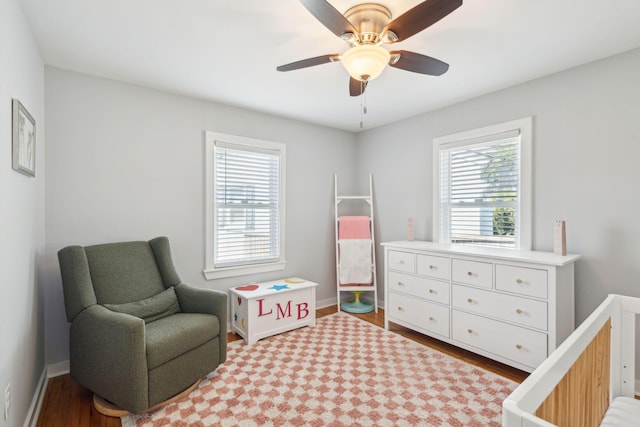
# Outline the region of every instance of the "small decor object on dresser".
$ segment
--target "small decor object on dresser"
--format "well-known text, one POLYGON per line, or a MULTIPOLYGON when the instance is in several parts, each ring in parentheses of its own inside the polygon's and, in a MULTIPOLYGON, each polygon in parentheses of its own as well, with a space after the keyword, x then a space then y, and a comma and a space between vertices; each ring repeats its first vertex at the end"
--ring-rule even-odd
POLYGON ((230 288, 232 309, 231 316, 232 332, 238 334, 249 344, 254 344, 257 340, 305 326, 315 326, 315 291, 316 283, 297 278, 289 278, 280 280, 262 283, 256 283, 230 288))
POLYGON ((407 240, 409 241, 413 241, 414 239, 414 221, 412 217, 409 217, 408 220, 408 235, 407 240))
POLYGON ((12 149, 13 153, 12 167, 17 171, 30 176, 35 176, 35 161, 36 139, 36 125, 35 120, 18 99, 12 99, 13 130, 12 137, 12 149))
POLYGON ((564 256, 566 255, 566 225, 564 220, 556 220, 554 224, 554 254, 564 256))

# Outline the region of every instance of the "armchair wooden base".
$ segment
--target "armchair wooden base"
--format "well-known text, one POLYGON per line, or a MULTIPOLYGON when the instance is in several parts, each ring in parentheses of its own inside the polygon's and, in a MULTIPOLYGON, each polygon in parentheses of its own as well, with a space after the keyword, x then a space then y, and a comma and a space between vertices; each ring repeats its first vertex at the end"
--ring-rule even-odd
MULTIPOLYGON (((120 408, 96 394, 94 394, 93 401, 94 406, 98 412, 106 416, 113 417, 121 417, 130 415, 130 412, 120 408)), ((149 412, 155 410, 172 403, 188 395, 197 387, 201 381, 199 378, 195 383, 183 391, 172 397, 149 408, 143 412, 149 412)))

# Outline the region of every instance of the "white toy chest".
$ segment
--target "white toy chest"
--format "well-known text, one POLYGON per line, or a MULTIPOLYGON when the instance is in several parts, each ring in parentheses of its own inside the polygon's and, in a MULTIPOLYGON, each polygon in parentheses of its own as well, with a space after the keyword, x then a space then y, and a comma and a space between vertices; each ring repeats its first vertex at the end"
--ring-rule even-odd
POLYGON ((260 339, 301 327, 315 325, 315 291, 316 283, 297 278, 289 278, 275 281, 245 285, 231 288, 232 308, 231 318, 232 326, 232 332, 241 336, 250 345, 260 339))

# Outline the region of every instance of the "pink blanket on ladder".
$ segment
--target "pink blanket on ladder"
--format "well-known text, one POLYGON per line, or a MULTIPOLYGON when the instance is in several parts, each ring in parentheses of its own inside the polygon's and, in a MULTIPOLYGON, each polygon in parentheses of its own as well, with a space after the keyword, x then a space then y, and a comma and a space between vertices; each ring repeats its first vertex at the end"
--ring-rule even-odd
MULTIPOLYGON (((352 249, 354 244, 359 247, 357 242, 366 239, 371 239, 370 218, 367 216, 340 216, 338 223, 338 240, 352 240, 352 242, 343 242, 342 246, 346 245, 352 249)), ((367 259, 363 264, 368 271, 367 280, 363 280, 362 283, 352 283, 348 278, 353 278, 351 274, 355 268, 359 273, 363 273, 362 266, 356 265, 350 265, 354 257, 359 259, 361 264, 363 254, 358 251, 350 250, 345 252, 346 261, 341 259, 340 280, 340 285, 369 285, 371 281, 370 265, 371 255, 370 242, 368 242, 369 248, 367 255, 363 257, 367 259)))
POLYGON ((370 220, 368 216, 339 216, 338 237, 339 240, 348 239, 371 239, 370 220))

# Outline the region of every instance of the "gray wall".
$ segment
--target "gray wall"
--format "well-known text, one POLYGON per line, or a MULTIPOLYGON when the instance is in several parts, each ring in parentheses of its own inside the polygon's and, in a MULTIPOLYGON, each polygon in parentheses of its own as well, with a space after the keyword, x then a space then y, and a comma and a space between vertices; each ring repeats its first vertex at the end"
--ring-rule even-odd
POLYGON ((534 117, 534 141, 533 250, 553 250, 553 220, 566 219, 568 251, 584 256, 576 265, 576 323, 581 322, 610 292, 640 297, 640 195, 637 188, 640 178, 640 53, 639 49, 490 94, 440 110, 357 135, 359 171, 371 170, 375 178, 376 209, 380 241, 406 239, 407 217, 414 216, 416 238, 430 240, 432 235, 432 141, 436 137, 528 116, 534 117))
POLYGON ((223 290, 246 283, 296 275, 319 283, 317 300, 332 302, 335 295, 335 258, 333 216, 333 173, 340 175, 341 187, 354 188, 356 139, 354 134, 175 95, 58 69, 46 67, 47 156, 46 233, 47 249, 44 261, 46 271, 45 306, 47 363, 59 362, 68 359, 68 325, 65 317, 60 276, 56 252, 70 243, 83 245, 124 240, 146 240, 162 234, 169 237, 176 266, 183 281, 197 287, 223 290), (204 267, 204 130, 210 130, 285 143, 287 148, 286 219, 286 270, 257 276, 244 276, 207 282, 201 273, 204 267))
POLYGON ((0 270, 2 277, 0 284, 0 397, 0 406, 4 408, 4 391, 7 384, 11 383, 12 395, 9 419, 5 421, 0 408, 0 426, 22 426, 44 367, 44 351, 43 300, 39 286, 41 274, 39 265, 44 249, 44 148, 45 144, 44 95, 44 67, 34 40, 24 18, 19 0, 0 0, 0 219, 0 270), (11 98, 19 99, 36 120, 36 178, 29 177, 12 170, 12 160, 11 125, 12 121, 11 98))
MULTIPOLYGON (((66 360, 68 327, 65 321, 56 251, 66 245, 149 238, 162 234, 170 237, 176 264, 184 281, 199 287, 225 290, 237 284, 297 274, 321 283, 317 299, 328 300, 334 296, 333 173, 340 174, 341 192, 350 193, 354 187, 365 189, 368 172, 373 173, 376 211, 376 234, 379 241, 405 239, 407 216, 415 219, 416 239, 431 239, 432 176, 432 138, 527 116, 534 116, 534 250, 552 250, 553 220, 566 219, 568 251, 584 255, 576 267, 576 322, 582 321, 609 292, 640 296, 636 278, 640 272, 640 223, 636 221, 640 200, 632 188, 640 179, 640 169, 636 165, 640 149, 640 76, 640 49, 464 102, 444 109, 362 133, 357 135, 56 69, 46 68, 47 159, 46 228, 47 246, 43 264, 44 276, 47 363, 66 360), (207 281, 201 276, 204 263, 204 129, 287 143, 287 271, 263 276, 207 281)), ((382 279, 382 261, 378 273, 382 279)))

